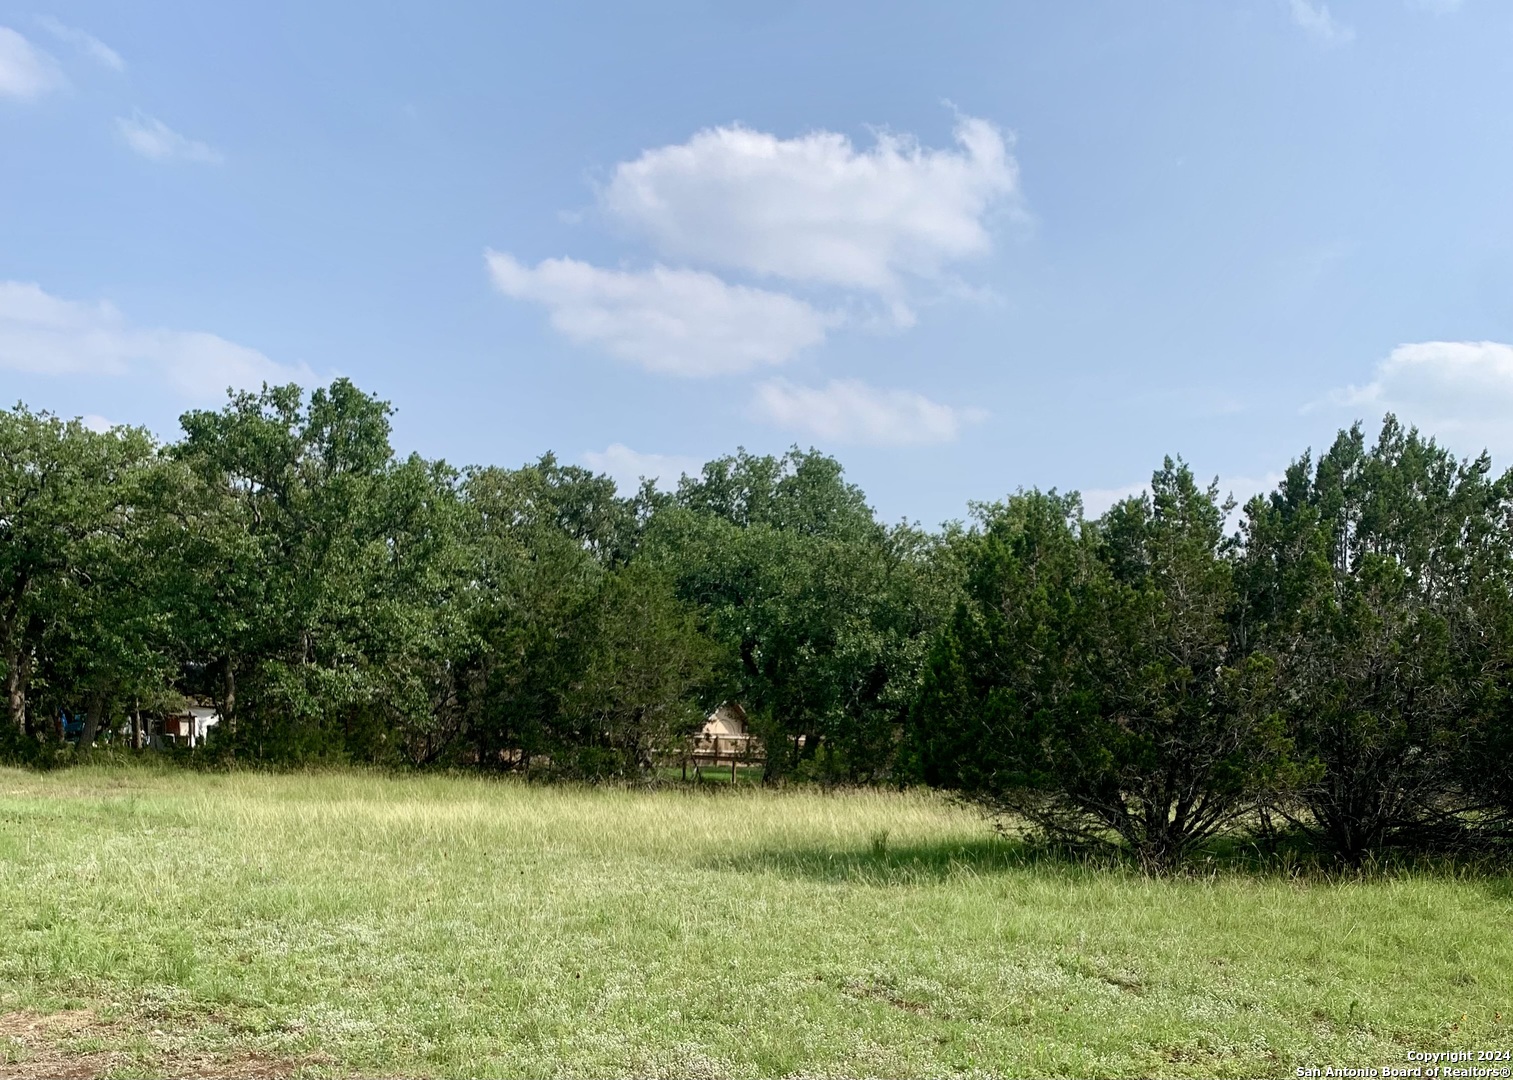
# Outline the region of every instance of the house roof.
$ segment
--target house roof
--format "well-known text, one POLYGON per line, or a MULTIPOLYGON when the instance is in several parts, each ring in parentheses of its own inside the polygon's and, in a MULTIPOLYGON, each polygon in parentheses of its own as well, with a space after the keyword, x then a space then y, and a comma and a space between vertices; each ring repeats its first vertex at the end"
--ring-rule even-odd
POLYGON ((748 735, 746 714, 739 704, 732 702, 726 702, 709 715, 701 733, 708 736, 748 735))

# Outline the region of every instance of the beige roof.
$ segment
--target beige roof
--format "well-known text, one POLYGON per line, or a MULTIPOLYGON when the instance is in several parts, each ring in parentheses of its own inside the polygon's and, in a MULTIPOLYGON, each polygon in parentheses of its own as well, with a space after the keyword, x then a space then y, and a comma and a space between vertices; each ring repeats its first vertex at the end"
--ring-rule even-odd
POLYGON ((708 736, 743 735, 747 733, 746 722, 746 714, 738 704, 726 702, 709 715, 701 733, 708 736))

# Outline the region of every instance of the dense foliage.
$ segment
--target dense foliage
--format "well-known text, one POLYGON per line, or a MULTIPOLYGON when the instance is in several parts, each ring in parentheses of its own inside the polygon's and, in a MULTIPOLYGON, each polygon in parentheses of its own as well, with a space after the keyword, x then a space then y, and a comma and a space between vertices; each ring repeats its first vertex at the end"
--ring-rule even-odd
POLYGON ((968 593, 934 650, 919 700, 921 755, 925 778, 1021 814, 1055 837, 1085 841, 1112 833, 1152 866, 1172 865, 1256 802, 1286 758, 1286 738, 1276 714, 1271 664, 1265 655, 1243 649, 1237 641, 1232 551, 1214 489, 1198 489, 1190 470, 1169 461, 1152 479, 1152 497, 1122 501, 1097 523, 1083 523, 1077 498, 1028 492, 979 511, 981 530, 970 538, 968 593))
POLYGON ((142 746, 143 718, 208 701, 222 718, 203 754, 257 763, 326 760, 629 777, 650 774, 723 701, 740 703, 764 746, 767 779, 933 784, 959 793, 1067 843, 1114 843, 1154 867, 1171 867, 1238 822, 1265 836, 1285 827, 1353 861, 1393 847, 1503 840, 1513 824, 1513 474, 1496 477, 1486 456, 1465 462, 1389 417, 1374 446, 1354 427, 1320 457, 1296 460, 1277 489, 1237 510, 1181 462, 1165 461, 1148 490, 1089 521, 1077 496, 1024 490, 938 532, 881 523, 835 460, 815 452, 722 457, 668 491, 618 495, 613 480, 547 457, 518 469, 454 467, 392 451, 388 406, 342 380, 307 396, 293 385, 234 395, 221 410, 186 413, 181 438, 166 446, 126 426, 100 432, 20 407, 0 414, 0 657, 10 751, 20 756, 64 753, 65 718, 83 718, 74 743, 142 746))

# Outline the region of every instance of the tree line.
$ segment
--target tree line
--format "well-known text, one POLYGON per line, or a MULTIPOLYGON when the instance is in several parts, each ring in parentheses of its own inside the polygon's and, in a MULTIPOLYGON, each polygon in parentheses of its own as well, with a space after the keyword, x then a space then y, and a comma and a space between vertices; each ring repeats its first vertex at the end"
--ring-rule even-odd
POLYGON ((294 385, 231 395, 223 409, 186 412, 178 441, 161 445, 139 428, 98 431, 20 406, 0 414, 0 670, 4 670, 7 753, 20 760, 64 756, 60 717, 82 716, 81 745, 141 745, 142 718, 208 699, 222 716, 204 753, 251 763, 326 761, 540 772, 591 779, 646 776, 722 702, 739 702, 766 749, 766 779, 929 785, 957 792, 1065 844, 1118 846, 1154 868, 1177 866, 1226 830, 1302 836, 1352 862, 1394 848, 1502 842, 1513 827, 1513 472, 1496 476, 1486 455, 1465 461, 1388 416, 1373 444, 1356 425, 1319 456, 1295 459, 1275 490, 1237 507, 1180 461, 1165 460, 1147 491, 1090 519, 1076 494, 1022 490, 937 530, 881 522, 835 460, 814 451, 720 457, 667 493, 649 483, 623 498, 610 478, 546 457, 520 468, 464 467, 393 453, 389 406, 342 379, 307 395, 294 385))

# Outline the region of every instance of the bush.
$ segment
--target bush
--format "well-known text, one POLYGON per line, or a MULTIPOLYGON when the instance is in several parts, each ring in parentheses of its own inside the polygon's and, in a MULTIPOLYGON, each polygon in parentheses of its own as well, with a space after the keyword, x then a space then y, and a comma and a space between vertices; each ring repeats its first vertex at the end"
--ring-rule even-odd
POLYGON ((1247 655, 1237 642, 1232 560, 1216 489, 1198 489, 1188 468, 1168 462, 1153 478, 1153 496, 1127 500, 1094 525, 1083 521, 1077 498, 1032 492, 980 511, 980 533, 970 556, 969 597, 934 648, 917 714, 915 732, 923 780, 959 791, 997 811, 1023 815, 1055 842, 1119 843, 1152 870, 1169 870, 1245 811, 1288 765, 1290 755, 1272 705, 1272 666, 1265 656, 1247 655))

